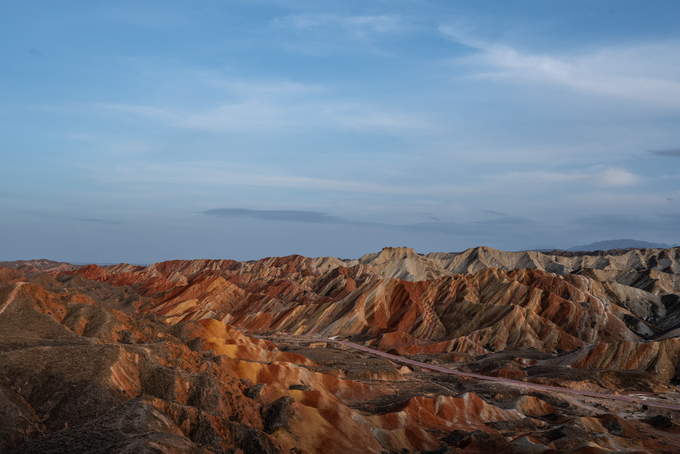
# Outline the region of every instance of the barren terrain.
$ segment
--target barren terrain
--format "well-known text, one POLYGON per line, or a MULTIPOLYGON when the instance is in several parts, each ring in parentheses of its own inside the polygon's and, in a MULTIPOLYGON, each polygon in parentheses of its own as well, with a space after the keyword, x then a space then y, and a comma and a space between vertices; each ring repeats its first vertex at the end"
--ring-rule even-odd
POLYGON ((203 260, 162 262, 145 267, 129 265, 70 267, 65 263, 44 271, 28 265, 0 268, 0 411, 0 452, 136 452, 275 453, 454 452, 535 453, 680 452, 677 381, 680 351, 680 248, 589 253, 504 252, 482 247, 459 253, 418 254, 408 248, 388 248, 355 260, 293 256, 246 262, 203 260))

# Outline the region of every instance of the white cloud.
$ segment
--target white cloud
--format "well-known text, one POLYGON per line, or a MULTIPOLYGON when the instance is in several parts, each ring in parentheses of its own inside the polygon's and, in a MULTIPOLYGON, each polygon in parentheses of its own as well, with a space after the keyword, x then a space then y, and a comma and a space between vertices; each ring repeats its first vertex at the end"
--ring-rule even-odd
MULTIPOLYGON (((129 183, 185 185, 198 184, 209 187, 261 187, 299 189, 353 193, 407 196, 421 198, 435 197, 437 203, 466 205, 467 201, 492 197, 496 200, 526 194, 534 194, 539 187, 541 192, 552 191, 590 194, 601 193, 597 188, 623 187, 638 184, 639 176, 620 168, 592 169, 580 172, 566 173, 537 171, 533 172, 513 172, 482 177, 474 183, 450 182, 440 184, 424 181, 415 181, 411 184, 390 185, 368 180, 322 178, 311 176, 280 173, 274 169, 265 169, 219 161, 197 161, 190 162, 159 164, 137 164, 117 167, 83 166, 90 179, 107 183, 129 183)), ((401 203, 407 205, 410 199, 404 198, 401 203)), ((624 196, 617 193, 615 200, 624 196)))
POLYGON ((486 77, 498 77, 554 83, 571 87, 575 89, 616 97, 661 104, 680 105, 680 42, 670 41, 628 46, 608 47, 582 55, 551 56, 522 52, 506 44, 491 43, 479 40, 452 26, 441 26, 440 31, 449 38, 480 51, 475 55, 459 60, 468 63, 493 68, 492 73, 486 72, 480 75, 486 77))
POLYGON ((300 15, 290 15, 273 19, 273 23, 282 27, 303 30, 325 30, 329 27, 338 27, 357 36, 363 36, 367 33, 391 33, 401 31, 404 25, 400 17, 392 15, 373 15, 355 16, 331 14, 304 14, 300 15))
POLYGON ((348 129, 368 129, 374 131, 400 131, 401 133, 418 130, 423 131, 437 129, 437 121, 424 114, 416 112, 401 112, 376 106, 358 103, 337 103, 327 107, 322 115, 327 118, 335 124, 348 129))
POLYGON ((516 172, 492 176, 492 179, 504 181, 519 181, 521 180, 535 182, 539 182, 543 184, 550 183, 568 183, 586 180, 590 177, 583 173, 564 173, 540 171, 534 171, 532 172, 516 172))
POLYGON ((630 186, 636 184, 639 180, 638 176, 620 168, 611 168, 601 172, 599 176, 602 185, 607 187, 630 186))
POLYGON ((121 113, 125 115, 128 115, 166 121, 177 121, 177 115, 170 109, 151 106, 140 105, 96 103, 92 106, 96 110, 102 111, 101 110, 121 113))
MULTIPOLYGON (((145 73, 163 85, 156 90, 166 93, 180 92, 183 96, 164 96, 160 102, 136 103, 115 102, 111 103, 94 103, 87 107, 79 106, 66 106, 61 108, 115 116, 125 121, 143 119, 163 126, 215 132, 306 131, 316 128, 343 130, 353 129, 400 136, 418 131, 432 131, 438 124, 428 115, 377 102, 355 101, 345 95, 338 95, 336 86, 303 82, 280 78, 265 78, 235 77, 226 71, 166 67, 162 68, 145 68, 145 73), (183 92, 188 86, 194 96, 187 98, 183 92)), ((42 109, 59 110, 53 106, 47 106, 42 109)))
POLYGON ((563 184, 572 184, 576 183, 586 186, 615 187, 631 186, 637 184, 640 180, 638 176, 624 169, 618 168, 610 168, 602 169, 598 167, 575 172, 548 172, 544 171, 522 172, 513 172, 486 177, 490 180, 515 189, 527 186, 533 187, 537 184, 545 185, 550 184, 558 185, 563 184))
POLYGON ((93 180, 112 183, 128 183, 132 182, 151 183, 194 184, 221 186, 255 186, 335 191, 374 194, 413 195, 438 194, 445 190, 453 193, 455 188, 448 186, 433 186, 407 185, 389 186, 366 181, 327 179, 294 175, 284 175, 272 173, 263 173, 257 169, 250 169, 220 161, 212 162, 189 162, 174 164, 137 164, 133 166, 105 167, 83 166, 93 180))
POLYGON ((166 126, 211 131, 234 131, 245 132, 319 128, 369 130, 374 133, 400 135, 409 134, 415 131, 431 131, 437 127, 437 122, 422 113, 401 111, 393 107, 361 102, 353 102, 338 98, 331 90, 320 85, 306 84, 288 80, 257 81, 228 78, 211 71, 184 71, 178 76, 183 85, 195 87, 199 91, 210 93, 213 100, 201 103, 184 103, 180 105, 154 105, 115 103, 96 103, 90 106, 97 113, 115 114, 125 119, 137 117, 153 121, 166 126))
POLYGON ((93 104, 95 111, 119 114, 125 117, 136 117, 155 121, 165 126, 210 131, 236 131, 241 132, 305 129, 315 127, 326 127, 344 130, 353 129, 400 136, 418 131, 431 130, 437 127, 436 123, 422 114, 409 112, 405 113, 388 109, 384 107, 357 103, 352 104, 333 101, 276 102, 272 100, 258 99, 252 99, 234 103, 223 103, 210 107, 162 107, 122 104, 93 104))
POLYGON ((337 52, 354 52, 369 53, 373 55, 395 57, 391 51, 378 45, 387 38, 395 34, 404 32, 412 28, 406 20, 398 15, 354 15, 332 14, 295 14, 275 18, 270 23, 281 33, 277 41, 286 51, 299 54, 319 56, 331 54, 337 52))
POLYGON ((187 71, 185 77, 193 81, 193 83, 205 85, 223 90, 228 93, 247 97, 260 97, 264 96, 269 97, 273 96, 282 97, 296 97, 308 95, 315 95, 327 92, 327 88, 318 84, 306 84, 285 79, 266 81, 240 80, 239 79, 226 77, 214 71, 187 71))

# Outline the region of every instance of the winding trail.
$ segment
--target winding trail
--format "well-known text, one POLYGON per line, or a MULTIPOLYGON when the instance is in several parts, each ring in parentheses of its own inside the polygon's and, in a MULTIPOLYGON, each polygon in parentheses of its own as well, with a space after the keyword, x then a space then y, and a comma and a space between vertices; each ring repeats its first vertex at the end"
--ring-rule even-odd
POLYGON ((6 300, 2 307, 0 307, 0 315, 5 311, 7 307, 11 304, 16 296, 19 290, 23 285, 27 284, 27 282, 18 282, 15 287, 9 295, 6 300))
POLYGON ((515 380, 458 371, 435 365, 420 362, 399 356, 387 353, 347 341, 317 338, 287 337, 267 336, 255 335, 251 337, 266 339, 311 342, 326 342, 340 344, 344 346, 387 358, 394 361, 417 366, 423 368, 445 373, 484 380, 499 382, 512 385, 522 386, 527 388, 580 395, 614 400, 645 405, 652 407, 656 407, 676 410, 680 411, 680 405, 674 404, 670 404, 648 400, 641 397, 636 398, 622 395, 605 394, 531 383, 515 380))

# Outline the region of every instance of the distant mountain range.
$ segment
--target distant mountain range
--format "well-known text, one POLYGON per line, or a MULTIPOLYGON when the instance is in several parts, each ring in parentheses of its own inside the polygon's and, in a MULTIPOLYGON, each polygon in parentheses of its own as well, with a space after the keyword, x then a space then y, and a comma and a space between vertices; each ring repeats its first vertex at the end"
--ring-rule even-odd
POLYGON ((70 271, 79 267, 66 262, 61 262, 45 259, 34 259, 32 260, 1 261, 0 262, 0 267, 11 269, 18 269, 22 267, 31 267, 41 272, 60 271, 70 271))
POLYGON ((615 249, 628 249, 632 248, 639 249, 644 249, 663 248, 663 249, 680 246, 677 244, 670 245, 663 243, 653 243, 644 241, 629 239, 619 239, 615 240, 609 240, 596 242, 586 245, 575 246, 567 250, 570 251, 593 251, 600 250, 605 251, 615 249))

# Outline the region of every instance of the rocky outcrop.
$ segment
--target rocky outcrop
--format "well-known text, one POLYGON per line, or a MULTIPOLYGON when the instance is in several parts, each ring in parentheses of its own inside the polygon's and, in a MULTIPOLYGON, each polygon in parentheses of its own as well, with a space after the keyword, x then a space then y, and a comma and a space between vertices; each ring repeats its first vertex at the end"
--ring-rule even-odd
POLYGON ((666 383, 675 377, 677 365, 680 361, 680 337, 656 342, 643 343, 625 342, 601 343, 587 347, 557 358, 546 360, 545 365, 552 366, 567 366, 579 369, 589 368, 618 370, 622 371, 629 370, 645 371, 666 383))
POLYGON ((502 404, 502 408, 515 410, 524 415, 529 416, 542 416, 554 413, 555 411, 555 407, 533 396, 522 396, 512 401, 502 404))

